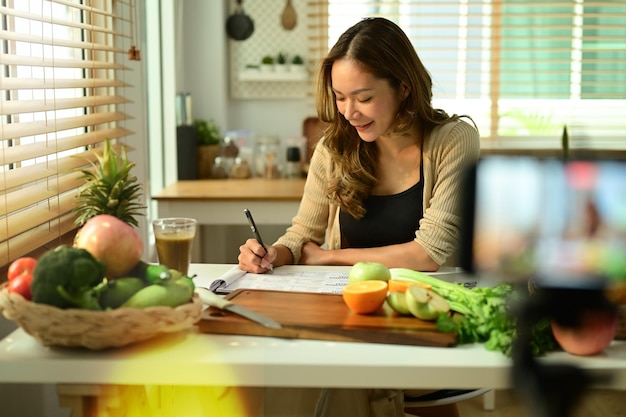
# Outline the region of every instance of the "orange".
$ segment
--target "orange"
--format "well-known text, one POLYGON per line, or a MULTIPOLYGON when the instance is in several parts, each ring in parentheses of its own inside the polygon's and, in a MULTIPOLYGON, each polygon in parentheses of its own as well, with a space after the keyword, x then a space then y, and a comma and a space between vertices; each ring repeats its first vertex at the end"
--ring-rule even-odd
POLYGON ((351 283, 345 286, 342 293, 343 299, 347 306, 353 311, 358 314, 367 314, 375 312, 381 308, 387 296, 388 286, 386 281, 374 280, 367 280, 365 281, 351 283))
POLYGON ((417 285, 427 289, 431 289, 432 287, 431 285, 415 281, 394 279, 388 280, 389 291, 390 293, 397 292, 405 292, 410 286, 417 285))

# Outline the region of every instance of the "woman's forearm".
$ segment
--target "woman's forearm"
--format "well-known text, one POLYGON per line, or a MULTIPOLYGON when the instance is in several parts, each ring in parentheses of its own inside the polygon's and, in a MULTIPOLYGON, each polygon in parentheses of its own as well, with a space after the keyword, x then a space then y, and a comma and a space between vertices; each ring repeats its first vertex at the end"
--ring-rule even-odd
POLYGON ((381 247, 359 249, 355 248, 334 250, 330 250, 318 252, 319 256, 303 258, 307 264, 328 265, 352 265, 360 261, 369 261, 380 262, 391 268, 396 267, 402 267, 425 272, 433 272, 438 270, 440 266, 429 256, 421 245, 414 241, 406 243, 381 247))

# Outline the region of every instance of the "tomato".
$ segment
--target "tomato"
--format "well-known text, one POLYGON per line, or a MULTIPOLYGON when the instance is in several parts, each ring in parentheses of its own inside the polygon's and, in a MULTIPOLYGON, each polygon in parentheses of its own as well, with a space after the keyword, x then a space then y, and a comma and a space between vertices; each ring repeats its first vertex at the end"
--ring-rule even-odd
POLYGON ((17 259, 10 264, 7 275, 9 281, 10 281, 23 274, 28 274, 32 275, 34 270, 37 263, 37 259, 30 257, 23 257, 17 259))
POLYGON ((16 293, 22 295, 25 299, 30 300, 32 299, 31 286, 34 270, 37 263, 37 259, 30 257, 21 257, 12 262, 7 271, 7 275, 9 282, 7 286, 8 293, 16 293))
POLYGON ((11 280, 8 284, 7 288, 9 293, 15 293, 19 294, 28 300, 32 300, 31 288, 32 278, 32 274, 24 273, 11 280))

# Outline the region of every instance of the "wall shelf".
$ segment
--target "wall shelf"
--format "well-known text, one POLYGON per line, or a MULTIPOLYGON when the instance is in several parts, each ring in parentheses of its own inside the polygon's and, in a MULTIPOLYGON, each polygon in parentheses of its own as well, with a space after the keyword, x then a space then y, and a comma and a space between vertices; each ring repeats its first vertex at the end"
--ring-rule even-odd
MULTIPOLYGON (((311 60, 307 55, 308 51, 315 50, 308 43, 310 27, 306 22, 299 22, 291 31, 286 31, 281 25, 276 23, 277 16, 281 14, 285 4, 284 0, 268 0, 261 2, 251 2, 246 5, 246 13, 255 19, 255 34, 244 42, 229 41, 229 66, 230 98, 240 100, 295 99, 312 100, 313 95, 311 79, 313 72, 309 65, 305 65, 304 72, 294 68, 276 68, 271 72, 265 72, 266 68, 260 68, 263 58, 267 55, 277 57, 279 53, 285 54, 288 59, 298 54, 303 58, 305 63, 311 64, 311 60), (249 68, 254 62, 259 68, 249 68)), ((292 3, 297 12, 298 16, 306 17, 308 8, 306 0, 293 0, 292 3)), ((235 14, 236 2, 230 2, 231 6, 229 11, 235 14)))
POLYGON ((239 81, 244 82, 298 82, 307 81, 307 74, 305 71, 291 72, 267 72, 251 70, 240 71, 238 77, 239 81))

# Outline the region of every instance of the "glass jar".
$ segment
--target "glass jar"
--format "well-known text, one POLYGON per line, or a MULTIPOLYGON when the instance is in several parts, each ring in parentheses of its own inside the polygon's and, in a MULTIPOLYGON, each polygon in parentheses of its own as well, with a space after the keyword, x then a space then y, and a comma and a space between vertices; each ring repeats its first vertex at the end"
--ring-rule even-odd
POLYGON ((279 178, 280 174, 279 163, 279 154, 280 142, 278 137, 272 136, 268 136, 266 137, 261 137, 257 139, 257 148, 255 164, 256 175, 264 178, 271 179, 279 178))
POLYGON ((223 138, 221 145, 220 155, 222 158, 222 163, 227 173, 230 173, 235 163, 235 159, 239 156, 239 149, 232 137, 227 136, 223 138))
POLYGON ((247 161, 247 160, 240 158, 242 157, 237 157, 233 166, 231 170, 231 178, 236 179, 246 179, 251 177, 251 169, 247 161))
POLYGON ((228 172, 224 166, 222 158, 223 157, 217 156, 214 161, 214 163, 212 169, 212 178, 219 179, 224 179, 228 178, 228 172))

